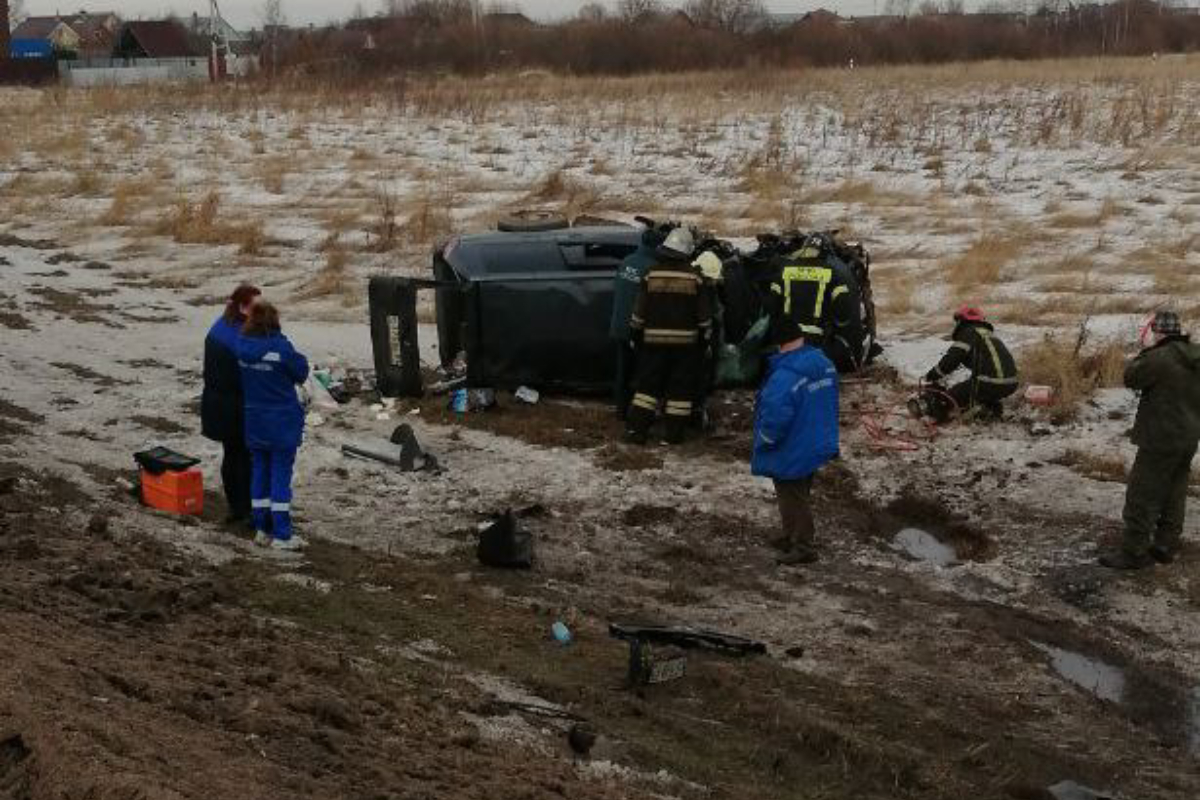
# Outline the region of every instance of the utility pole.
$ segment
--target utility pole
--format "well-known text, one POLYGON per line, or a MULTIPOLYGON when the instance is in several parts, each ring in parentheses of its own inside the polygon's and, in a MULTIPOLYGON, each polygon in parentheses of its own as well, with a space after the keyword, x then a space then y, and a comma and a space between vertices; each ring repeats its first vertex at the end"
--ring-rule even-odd
POLYGON ((481 65, 486 67, 487 59, 484 24, 484 19, 481 6, 481 0, 471 0, 471 10, 477 41, 477 51, 479 60, 481 65))
POLYGON ((212 75, 214 83, 221 80, 225 75, 227 65, 226 60, 228 53, 228 46, 221 23, 222 18, 217 0, 210 0, 209 23, 209 31, 212 65, 212 75))
POLYGON ((0 12, 3 16, 3 26, 0 32, 0 60, 8 60, 10 57, 11 33, 10 25, 11 21, 9 0, 0 0, 0 12))

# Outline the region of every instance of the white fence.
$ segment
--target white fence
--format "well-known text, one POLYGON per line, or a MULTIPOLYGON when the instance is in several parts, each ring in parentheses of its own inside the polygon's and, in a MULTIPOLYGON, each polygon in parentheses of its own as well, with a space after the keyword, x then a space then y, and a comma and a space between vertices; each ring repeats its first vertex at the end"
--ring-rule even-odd
POLYGON ((179 58, 175 59, 91 59, 59 62, 59 72, 63 83, 69 86, 85 87, 91 86, 203 81, 209 80, 209 66, 207 58, 179 58))

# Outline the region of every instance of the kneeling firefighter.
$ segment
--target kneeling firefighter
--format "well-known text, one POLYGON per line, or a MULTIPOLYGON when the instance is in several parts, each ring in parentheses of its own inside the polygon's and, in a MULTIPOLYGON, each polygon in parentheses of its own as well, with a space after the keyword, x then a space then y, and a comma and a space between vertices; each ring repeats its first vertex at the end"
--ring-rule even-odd
POLYGON ((846 269, 836 268, 824 258, 819 244, 806 243, 801 248, 776 260, 778 276, 771 286, 772 300, 771 315, 776 324, 787 324, 810 342, 819 346, 841 372, 855 372, 864 360, 862 345, 864 340, 860 308, 861 302, 857 289, 853 286, 846 269))
POLYGON ((1002 416, 1002 401, 1017 391, 1019 380, 1017 366, 1011 352, 994 332, 994 328, 977 307, 963 306, 954 315, 955 326, 949 350, 925 376, 926 388, 909 403, 913 415, 930 417, 939 424, 949 421, 956 411, 960 413, 977 410, 996 418, 1002 416), (970 373, 966 379, 946 389, 941 384, 960 367, 966 367, 970 373))
POLYGON ((630 324, 636 339, 640 339, 632 402, 627 418, 627 436, 632 443, 645 444, 661 403, 665 402, 666 440, 675 444, 682 440, 704 381, 704 351, 711 333, 713 310, 712 290, 697 268, 690 263, 695 247, 693 234, 684 226, 671 231, 657 251, 657 262, 648 270, 639 290, 630 324))

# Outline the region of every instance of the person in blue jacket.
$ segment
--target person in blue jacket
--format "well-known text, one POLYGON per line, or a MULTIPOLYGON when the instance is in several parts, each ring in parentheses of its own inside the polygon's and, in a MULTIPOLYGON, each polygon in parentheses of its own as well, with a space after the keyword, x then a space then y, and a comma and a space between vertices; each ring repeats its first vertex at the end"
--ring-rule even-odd
POLYGON ((304 421, 304 411, 297 394, 297 386, 304 383, 309 373, 309 363, 282 333, 278 311, 270 303, 260 302, 253 306, 238 342, 237 351, 245 398, 245 437, 252 459, 252 483, 251 504, 257 544, 284 550, 296 550, 304 546, 304 542, 292 533, 290 510, 292 495, 291 483, 296 454, 302 440, 304 421), (272 533, 267 533, 269 520, 272 533))
POLYGON ((249 521, 251 514, 251 456, 245 442, 244 421, 244 401, 241 376, 236 353, 237 341, 250 309, 261 292, 257 287, 243 283, 233 292, 222 315, 212 326, 205 339, 201 414, 202 436, 223 445, 221 477, 229 512, 227 524, 249 521))
POLYGON ((777 543, 784 552, 777 561, 784 565, 809 564, 819 560, 815 544, 815 528, 811 506, 811 490, 814 478, 820 467, 839 455, 838 377, 836 368, 819 347, 811 345, 794 328, 784 335, 788 339, 769 360, 767 377, 756 401, 752 469, 753 475, 772 478, 775 487, 782 521, 783 536, 777 543))

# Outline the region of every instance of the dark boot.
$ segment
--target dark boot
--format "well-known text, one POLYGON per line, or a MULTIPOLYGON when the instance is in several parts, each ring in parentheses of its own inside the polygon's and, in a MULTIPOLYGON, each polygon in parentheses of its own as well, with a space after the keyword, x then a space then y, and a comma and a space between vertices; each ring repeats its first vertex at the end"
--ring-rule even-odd
POLYGON ((655 420, 655 413, 644 408, 635 406, 630 408, 627 418, 626 433, 626 440, 630 443, 638 445, 644 445, 648 442, 649 431, 655 420))
POLYGON ((986 402, 980 404, 979 418, 984 421, 991 422, 996 422, 1003 421, 1004 411, 1002 404, 997 402, 986 402))
POLYGON ((665 424, 665 439, 668 444, 677 445, 682 443, 685 438, 687 419, 676 417, 669 417, 665 424))
POLYGON ((773 549, 777 550, 783 553, 790 551, 791 547, 791 539, 788 535, 783 535, 778 537, 773 538, 768 541, 768 545, 773 549))
POLYGON ((1145 568, 1153 564, 1154 560, 1149 553, 1134 554, 1122 549, 1102 554, 1099 558, 1099 564, 1110 569, 1131 571, 1145 568))
POLYGON ((1153 560, 1161 564, 1169 564, 1173 563, 1179 554, 1182 548, 1179 544, 1169 545, 1155 544, 1150 548, 1149 553, 1153 560))
POLYGON ((819 562, 819 555, 815 549, 811 545, 795 544, 790 550, 777 558, 777 563, 782 566, 793 566, 813 564, 819 562))

